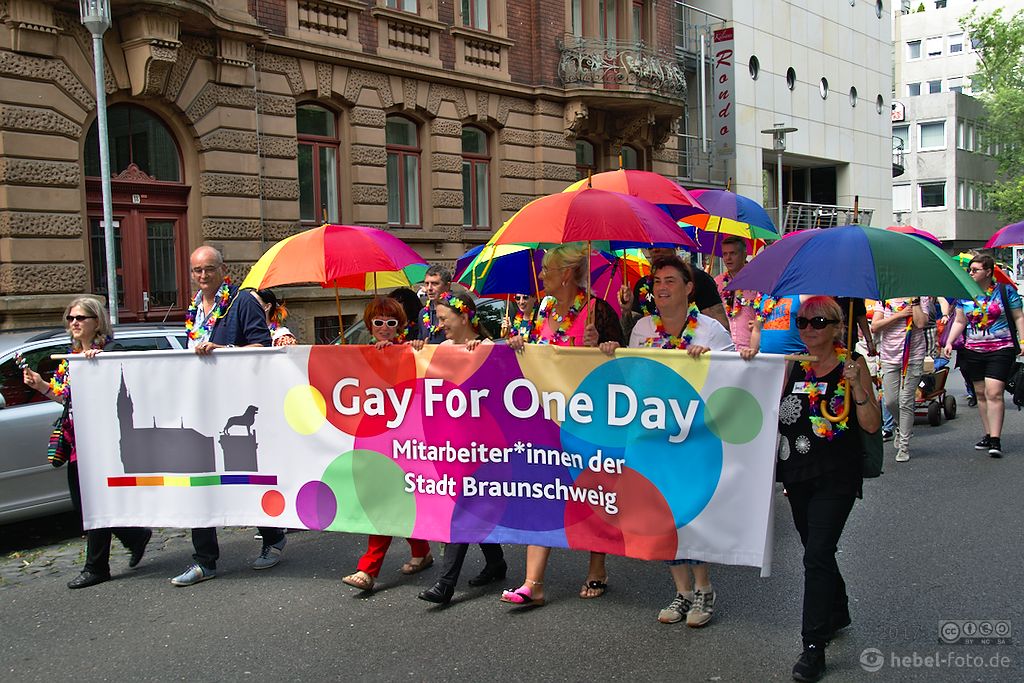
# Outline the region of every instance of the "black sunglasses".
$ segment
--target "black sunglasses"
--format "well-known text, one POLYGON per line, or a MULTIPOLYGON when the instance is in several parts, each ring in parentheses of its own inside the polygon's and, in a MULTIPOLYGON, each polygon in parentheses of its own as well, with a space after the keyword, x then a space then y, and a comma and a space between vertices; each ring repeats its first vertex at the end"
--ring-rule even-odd
POLYGON ((798 329, 806 329, 808 325, 817 330, 821 330, 830 324, 835 324, 839 323, 839 320, 833 319, 828 319, 823 316, 816 316, 812 318, 797 317, 796 322, 798 329))
POLYGON ((372 322, 373 327, 377 328, 381 327, 386 326, 390 328, 396 328, 398 325, 398 320, 394 319, 389 319, 385 320, 381 319, 373 319, 372 322))
POLYGON ((88 315, 67 315, 65 318, 68 323, 74 321, 83 322, 90 319, 96 319, 98 316, 88 315))
POLYGON ((513 297, 517 301, 525 301, 529 299, 531 295, 518 294, 513 297))

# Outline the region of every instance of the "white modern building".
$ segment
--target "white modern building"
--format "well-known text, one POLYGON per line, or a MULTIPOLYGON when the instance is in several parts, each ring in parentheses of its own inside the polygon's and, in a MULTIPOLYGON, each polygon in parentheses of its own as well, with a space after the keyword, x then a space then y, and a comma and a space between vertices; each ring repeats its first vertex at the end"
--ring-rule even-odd
POLYGON ((989 210, 985 191, 995 178, 996 164, 991 155, 998 143, 986 134, 983 105, 971 96, 971 75, 976 71, 977 55, 959 22, 973 9, 987 14, 1002 6, 1005 16, 1024 9, 1022 0, 930 0, 903 4, 894 19, 893 44, 895 74, 892 125, 894 143, 902 143, 904 173, 893 179, 893 221, 925 229, 939 237, 948 249, 959 250, 981 246, 1001 224, 996 214, 989 210))
POLYGON ((704 84, 692 83, 689 109, 682 125, 680 147, 683 157, 680 174, 690 185, 731 183, 731 190, 753 198, 762 198, 774 218, 779 187, 778 156, 771 134, 761 133, 778 125, 797 130, 786 134, 782 162, 781 184, 786 230, 850 223, 854 218, 852 208, 857 204, 860 222, 885 222, 891 214, 892 143, 889 116, 892 85, 891 32, 892 5, 881 0, 841 0, 826 3, 807 0, 689 0, 677 3, 681 13, 681 55, 700 60, 700 36, 708 32, 704 51, 715 67, 704 84), (720 29, 732 28, 731 69, 722 69, 720 29), (732 104, 734 119, 720 117, 723 101, 732 104), (732 86, 724 101, 720 81, 724 72, 732 86), (711 150, 703 157, 705 141, 711 150))

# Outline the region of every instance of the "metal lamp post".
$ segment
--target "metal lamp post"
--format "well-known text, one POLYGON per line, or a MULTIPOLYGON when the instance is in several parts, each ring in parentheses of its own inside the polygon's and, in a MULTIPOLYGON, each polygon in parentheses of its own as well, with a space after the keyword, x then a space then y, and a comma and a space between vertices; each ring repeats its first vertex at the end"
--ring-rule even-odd
POLYGON ((103 35, 111 27, 110 0, 80 0, 80 11, 81 23, 92 33, 93 43, 98 133, 99 142, 104 230, 105 256, 108 294, 108 304, 111 321, 116 324, 118 320, 118 301, 110 171, 104 70, 103 35))
POLYGON ((783 211, 782 164, 782 155, 786 148, 786 134, 796 132, 798 129, 794 127, 786 127, 781 123, 776 123, 773 128, 761 130, 761 134, 769 134, 773 136, 773 148, 777 154, 777 228, 781 236, 783 230, 783 211))

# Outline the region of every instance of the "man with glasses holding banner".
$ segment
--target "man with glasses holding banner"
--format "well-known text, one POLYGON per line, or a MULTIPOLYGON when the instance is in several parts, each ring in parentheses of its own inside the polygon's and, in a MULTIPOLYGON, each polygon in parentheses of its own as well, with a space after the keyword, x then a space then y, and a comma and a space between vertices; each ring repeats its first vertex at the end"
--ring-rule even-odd
MULTIPOLYGON (((188 310, 185 323, 189 338, 189 346, 199 355, 208 355, 218 348, 250 346, 271 347, 271 339, 264 309, 251 289, 241 292, 229 282, 221 253, 210 246, 201 246, 192 253, 190 260, 191 277, 199 290, 188 310)), ((170 580, 174 586, 189 586, 216 577, 216 562, 219 556, 216 528, 194 528, 192 532, 194 563, 179 575, 170 580)), ((251 565, 253 569, 269 569, 278 563, 286 541, 284 529, 259 526, 259 532, 263 543, 261 552, 251 565)))

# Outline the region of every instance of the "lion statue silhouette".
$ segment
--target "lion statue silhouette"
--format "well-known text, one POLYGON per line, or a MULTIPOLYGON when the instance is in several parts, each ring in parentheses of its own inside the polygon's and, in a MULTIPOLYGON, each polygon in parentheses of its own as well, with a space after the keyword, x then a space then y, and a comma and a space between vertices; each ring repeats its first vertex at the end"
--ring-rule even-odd
POLYGON ((246 428, 246 435, 251 437, 256 415, 259 409, 255 405, 250 405, 243 414, 236 416, 230 417, 226 422, 221 433, 223 435, 229 435, 230 429, 235 426, 246 428))

